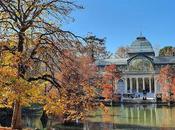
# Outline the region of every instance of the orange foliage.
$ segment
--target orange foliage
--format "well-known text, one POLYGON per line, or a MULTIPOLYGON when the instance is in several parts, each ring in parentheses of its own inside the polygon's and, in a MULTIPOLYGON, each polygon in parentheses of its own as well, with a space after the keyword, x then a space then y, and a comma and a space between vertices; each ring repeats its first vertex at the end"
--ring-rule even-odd
POLYGON ((117 68, 115 64, 113 64, 105 66, 105 74, 103 76, 104 81, 108 82, 111 81, 112 86, 114 86, 114 82, 115 80, 120 78, 120 73, 117 68))
POLYGON ((168 65, 166 66, 162 68, 161 67, 160 73, 158 77, 158 81, 161 85, 161 91, 163 95, 163 100, 172 100, 172 97, 174 100, 175 94, 175 68, 172 67, 168 65))
POLYGON ((117 68, 115 64, 112 64, 110 65, 105 66, 105 72, 103 76, 103 79, 104 85, 102 86, 103 90, 102 95, 107 99, 108 99, 112 98, 113 92, 113 87, 116 85, 114 84, 116 80, 120 78, 120 73, 117 68))
POLYGON ((69 51, 70 52, 66 52, 66 56, 68 57, 61 60, 62 64, 60 64, 61 71, 57 73, 57 79, 60 83, 62 87, 60 90, 61 94, 60 98, 56 93, 54 98, 50 98, 50 105, 46 104, 48 109, 49 108, 53 108, 53 110, 50 109, 49 113, 55 115, 60 114, 64 115, 64 119, 67 120, 83 119, 86 113, 90 110, 97 108, 100 104, 95 102, 94 101, 96 95, 95 90, 96 86, 98 86, 98 81, 96 67, 95 65, 89 57, 82 55, 75 55, 69 51), (55 104, 54 102, 57 98, 60 102, 61 103, 55 104), (60 105, 62 110, 63 111, 56 111, 57 109, 56 108, 60 109, 60 105))
POLYGON ((104 85, 103 86, 103 90, 102 94, 105 98, 106 99, 111 99, 113 93, 113 89, 112 85, 106 84, 104 85))

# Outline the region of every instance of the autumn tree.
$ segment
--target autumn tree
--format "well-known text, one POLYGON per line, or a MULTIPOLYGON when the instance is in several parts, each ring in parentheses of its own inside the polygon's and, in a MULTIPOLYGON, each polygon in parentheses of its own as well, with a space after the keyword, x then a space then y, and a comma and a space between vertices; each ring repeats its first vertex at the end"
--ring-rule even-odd
POLYGON ((43 86, 39 84, 46 82, 58 89, 61 88, 60 82, 56 78, 54 74, 61 70, 60 65, 60 58, 64 57, 63 49, 71 48, 75 48, 79 46, 80 42, 74 42, 79 40, 75 35, 68 31, 65 31, 59 28, 59 26, 63 20, 68 18, 71 11, 75 9, 80 7, 70 0, 5 0, 1 0, 0 3, 0 27, 1 31, 0 44, 0 70, 1 74, 0 79, 1 92, 0 93, 1 100, 2 105, 7 106, 13 107, 12 129, 21 129, 21 106, 33 102, 26 99, 30 99, 36 95, 37 91, 32 91, 41 87, 41 93, 43 86))
POLYGON ((161 91, 163 95, 163 100, 170 101, 175 97, 175 68, 171 66, 168 65, 166 66, 162 68, 161 67, 160 73, 158 77, 158 82, 160 83, 161 87, 161 91))
POLYGON ((128 56, 128 47, 120 47, 116 50, 115 57, 118 58, 127 58, 128 56))
MULTIPOLYGON (((58 73, 57 74, 56 78, 60 81, 60 85, 63 86, 59 89, 62 93, 64 93, 59 96, 58 94, 53 94, 49 96, 51 97, 46 99, 50 102, 45 105, 45 107, 49 114, 59 116, 57 115, 62 115, 65 121, 73 121, 77 119, 84 119, 84 118, 88 111, 97 108, 100 104, 96 102, 95 101, 96 94, 95 92, 95 88, 96 88, 100 85, 99 80, 97 73, 95 64, 93 63, 91 58, 85 55, 80 55, 82 54, 76 55, 77 54, 70 52, 72 51, 69 51, 65 54, 67 58, 62 59, 61 62, 64 64, 61 64, 62 71, 58 73), (59 104, 54 104, 55 100, 59 100, 59 104)), ((56 93, 55 89, 52 93, 56 93)))
POLYGON ((160 49, 159 54, 159 56, 175 56, 175 47, 169 46, 165 46, 164 48, 160 49))
POLYGON ((94 61, 99 59, 103 59, 108 58, 111 56, 110 52, 106 50, 105 43, 105 38, 99 38, 93 35, 90 35, 85 38, 87 44, 85 45, 83 51, 87 53, 86 54, 92 58, 93 60, 94 61))
POLYGON ((108 98, 111 97, 111 99, 114 91, 115 84, 115 81, 120 78, 121 74, 119 70, 118 70, 116 65, 114 64, 109 65, 105 66, 104 70, 103 79, 103 90, 102 94, 107 96, 104 96, 108 98), (107 93, 109 94, 106 94, 107 93), (109 96, 110 95, 112 96, 109 96))
POLYGON ((113 86, 110 84, 105 84, 102 86, 103 88, 102 94, 105 99, 111 99, 113 94, 113 86))

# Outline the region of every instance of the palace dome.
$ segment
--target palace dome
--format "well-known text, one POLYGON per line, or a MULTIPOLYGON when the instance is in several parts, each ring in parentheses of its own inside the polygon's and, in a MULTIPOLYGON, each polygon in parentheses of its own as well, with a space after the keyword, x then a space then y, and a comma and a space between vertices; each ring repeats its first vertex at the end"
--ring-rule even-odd
POLYGON ((153 48, 151 44, 145 37, 141 36, 139 38, 138 36, 134 42, 133 41, 130 47, 129 48, 129 52, 127 53, 154 53, 154 52, 153 48))

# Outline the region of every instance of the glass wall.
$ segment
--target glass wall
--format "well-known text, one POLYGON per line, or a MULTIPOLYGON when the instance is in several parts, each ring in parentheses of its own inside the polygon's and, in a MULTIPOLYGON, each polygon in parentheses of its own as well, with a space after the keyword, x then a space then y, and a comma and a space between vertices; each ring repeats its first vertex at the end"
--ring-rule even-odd
POLYGON ((140 72, 138 71, 143 72, 152 72, 153 70, 153 66, 150 60, 145 57, 141 56, 139 56, 135 58, 130 61, 129 66, 129 71, 140 72))

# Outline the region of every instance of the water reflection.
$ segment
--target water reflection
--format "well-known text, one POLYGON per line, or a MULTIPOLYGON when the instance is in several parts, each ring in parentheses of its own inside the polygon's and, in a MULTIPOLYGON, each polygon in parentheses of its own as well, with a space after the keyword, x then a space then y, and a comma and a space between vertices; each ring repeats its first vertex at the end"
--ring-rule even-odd
MULTIPOLYGON (((155 130, 162 129, 175 129, 175 116, 174 118, 175 112, 175 107, 171 107, 152 105, 122 105, 114 107, 109 107, 109 111, 106 113, 101 110, 95 111, 96 112, 91 112, 84 123, 84 125, 72 126, 62 126, 58 124, 60 123, 56 120, 52 121, 52 128, 55 128, 55 130, 75 130, 79 129, 84 130, 100 130, 127 129, 139 130, 144 129, 150 129, 155 130)), ((35 128, 44 129, 40 119, 40 115, 31 114, 27 114, 23 116, 23 126, 27 128, 35 128)), ((44 125, 50 126, 51 122, 50 120, 44 125)))
POLYGON ((42 117, 40 115, 36 115, 32 114, 33 115, 28 114, 24 114, 26 115, 23 115, 22 119, 22 123, 24 127, 29 128, 36 128, 43 129, 43 125, 40 119, 42 117))
POLYGON ((158 106, 154 105, 128 105, 126 106, 110 107, 108 113, 104 113, 104 112, 99 110, 99 111, 92 114, 91 115, 91 116, 87 118, 89 127, 94 129, 95 127, 95 130, 99 128, 97 127, 101 127, 101 130, 108 130, 119 128, 131 128, 135 129, 136 128, 143 129, 147 128, 158 129, 168 128, 171 129, 175 129, 175 116, 173 119, 173 115, 175 115, 175 107, 158 106), (104 125, 102 128, 101 125, 104 125), (92 124, 92 128, 91 126, 92 124))

